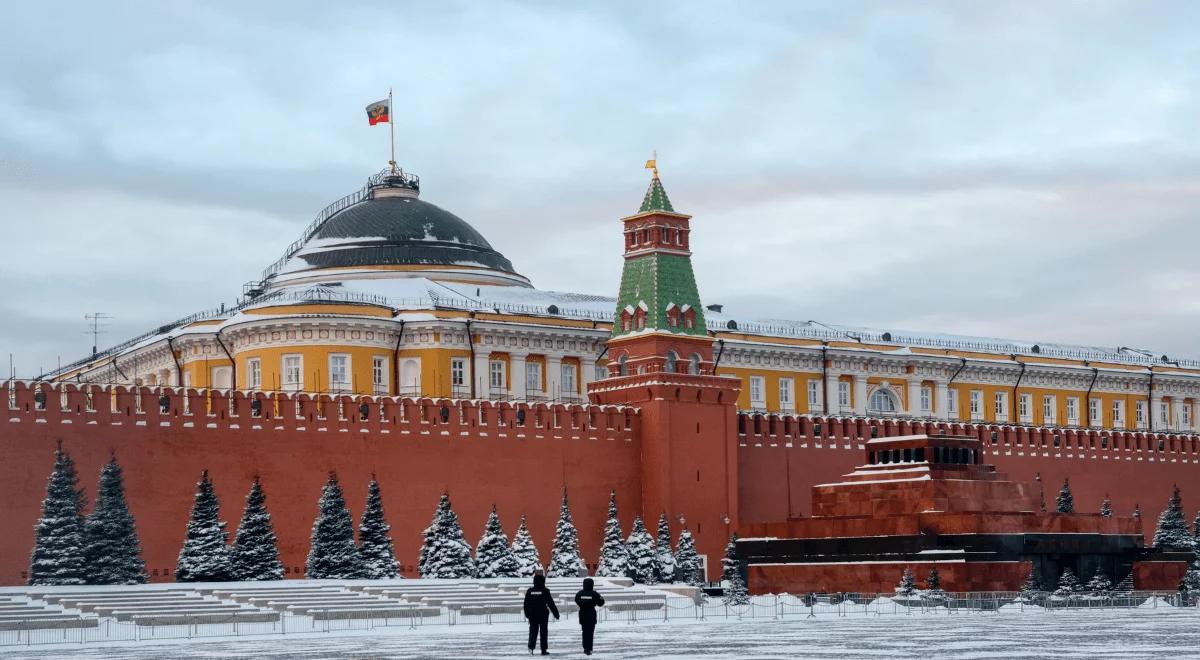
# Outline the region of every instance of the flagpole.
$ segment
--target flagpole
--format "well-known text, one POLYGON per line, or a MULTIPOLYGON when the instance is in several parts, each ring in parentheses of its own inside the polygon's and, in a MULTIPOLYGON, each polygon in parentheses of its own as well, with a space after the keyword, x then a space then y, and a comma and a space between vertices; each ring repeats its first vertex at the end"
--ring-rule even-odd
POLYGON ((390 137, 390 159, 389 163, 392 173, 396 171, 395 149, 394 132, 394 126, 395 120, 393 112, 393 95, 392 88, 389 86, 388 113, 388 118, 390 137))

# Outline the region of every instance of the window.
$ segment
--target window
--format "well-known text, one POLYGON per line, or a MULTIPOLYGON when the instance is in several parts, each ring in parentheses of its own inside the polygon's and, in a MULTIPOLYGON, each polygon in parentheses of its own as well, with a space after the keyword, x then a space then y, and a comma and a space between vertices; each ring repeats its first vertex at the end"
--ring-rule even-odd
POLYGON ((542 389, 542 366, 541 362, 527 362, 525 366, 526 372, 526 387, 528 392, 540 392, 542 389))
POLYGON ((949 388, 947 392, 947 411, 950 416, 957 416, 959 412, 958 395, 958 389, 949 388))
POLYGON ((820 391, 821 385, 821 381, 817 380, 809 380, 807 384, 807 390, 808 406, 810 411, 819 410, 821 403, 820 391))
POLYGON ((794 382, 792 378, 780 378, 779 383, 779 391, 780 409, 783 411, 793 411, 795 406, 794 397, 794 382))
POLYGON ((969 411, 972 419, 982 419, 982 391, 978 390, 972 390, 969 394, 969 411))
POLYGON ((329 389, 333 391, 340 391, 345 389, 349 389, 350 385, 349 372, 350 374, 350 356, 342 354, 332 354, 329 358, 329 389))
POLYGON ((932 389, 927 386, 922 386, 920 389, 920 411, 923 413, 930 413, 932 410, 932 389))
POLYGON ((898 408, 896 400, 893 394, 888 390, 880 388, 873 392, 869 400, 868 411, 872 413, 895 413, 898 408))
POLYGON ((261 360, 258 358, 247 360, 247 381, 248 389, 255 390, 261 389, 261 360))
POLYGON ((850 382, 840 381, 838 383, 838 403, 841 411, 845 411, 849 410, 851 406, 850 387, 850 382))
POLYGON ((689 374, 698 375, 701 373, 701 355, 693 353, 690 359, 689 370, 689 374))
POLYGON ((1044 424, 1055 424, 1057 419, 1056 414, 1056 397, 1053 395, 1044 395, 1042 405, 1042 418, 1044 424))
POLYGON ((994 409, 995 421, 1007 421, 1008 416, 1007 403, 1007 393, 1001 392, 994 393, 994 409))
POLYGON ((669 373, 674 373, 677 371, 678 361, 678 357, 675 351, 667 351, 665 370, 669 373))
POLYGON ((618 367, 619 375, 624 376, 628 375, 627 356, 621 355, 618 362, 618 367))
POLYGON ((297 391, 303 388, 302 369, 302 356, 296 355, 283 355, 282 360, 283 384, 284 390, 297 391))
POLYGON ((387 377, 388 373, 387 364, 387 358, 379 356, 375 356, 372 360, 372 382, 376 393, 387 393, 387 377))
POLYGON ((1191 404, 1185 403, 1181 405, 1180 417, 1181 417, 1182 430, 1190 430, 1191 426, 1191 404))
POLYGON ((461 388, 466 386, 466 370, 467 358, 451 358, 451 386, 457 388, 461 388))
POLYGON ((1068 425, 1076 425, 1079 423, 1078 410, 1079 409, 1077 397, 1067 397, 1066 402, 1066 416, 1068 425))
POLYGON ((1124 413, 1125 401, 1117 400, 1112 403, 1111 411, 1112 419, 1112 426, 1115 428, 1120 428, 1124 427, 1125 421, 1124 419, 1125 415, 1124 413))
POLYGON ((561 390, 564 395, 572 395, 577 392, 576 383, 576 365, 572 364, 560 364, 561 380, 561 390))
POLYGON ((1092 426, 1102 426, 1102 415, 1101 411, 1100 400, 1095 398, 1090 398, 1088 403, 1089 405, 1089 424, 1092 426))
POLYGON ((1024 423, 1029 423, 1031 420, 1031 416, 1032 396, 1029 394, 1021 394, 1019 397, 1019 409, 1020 421, 1024 423))
POLYGON ((602 380, 608 377, 608 370, 606 366, 602 365, 596 365, 594 371, 594 380, 602 380))
POLYGON ((1137 428, 1146 428, 1147 402, 1140 400, 1135 402, 1135 419, 1137 428))
POLYGON ((1160 401, 1160 424, 1165 428, 1169 426, 1169 404, 1165 401, 1160 401))
POLYGON ((506 389, 506 363, 500 360, 491 360, 489 364, 489 388, 494 391, 506 389))
POLYGON ((757 409, 765 408, 764 389, 764 378, 761 376, 750 376, 750 399, 751 407, 757 409))

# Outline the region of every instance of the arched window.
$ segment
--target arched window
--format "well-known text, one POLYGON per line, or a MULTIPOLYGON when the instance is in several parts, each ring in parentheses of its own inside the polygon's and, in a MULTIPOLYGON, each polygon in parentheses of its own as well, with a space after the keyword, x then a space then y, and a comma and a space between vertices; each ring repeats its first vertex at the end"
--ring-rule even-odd
POLYGON ((880 388, 874 391, 869 399, 868 410, 869 413, 880 413, 889 414, 896 413, 898 409, 897 403, 894 394, 888 390, 880 388))
POLYGON ((666 359, 666 371, 669 373, 675 373, 677 370, 677 365, 678 357, 675 351, 672 350, 667 352, 666 359))
POLYGON ((701 373, 701 357, 698 353, 693 353, 689 362, 689 374, 698 375, 701 373))
POLYGON ((618 362, 619 366, 619 375, 624 376, 628 375, 627 358, 625 355, 621 355, 618 362))

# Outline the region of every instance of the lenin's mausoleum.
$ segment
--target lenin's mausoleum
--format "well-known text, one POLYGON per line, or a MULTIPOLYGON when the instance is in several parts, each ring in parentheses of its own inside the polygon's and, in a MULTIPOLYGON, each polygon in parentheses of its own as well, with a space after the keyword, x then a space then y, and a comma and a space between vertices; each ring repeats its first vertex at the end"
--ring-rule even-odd
POLYGON ((562 493, 566 487, 588 567, 596 563, 610 492, 615 490, 626 528, 635 514, 691 530, 715 580, 724 546, 734 532, 752 591, 890 591, 906 566, 921 575, 937 566, 945 590, 1016 590, 1033 569, 1049 584, 1067 567, 1084 579, 1099 574, 1146 589, 1175 589, 1186 565, 1146 539, 1176 484, 1199 499, 1200 469, 1200 362, 1123 347, 1094 347, 743 318, 701 301, 690 259, 691 217, 675 210, 656 172, 638 210, 622 220, 624 271, 614 297, 538 290, 468 222, 423 199, 417 176, 389 168, 320 213, 276 263, 246 287, 239 304, 181 319, 32 381, 10 382, 0 431, 0 584, 24 583, 40 505, 58 442, 70 452, 89 491, 101 466, 114 452, 122 466, 151 581, 171 581, 198 476, 209 470, 228 521, 239 519, 243 494, 257 475, 266 489, 287 577, 302 577, 318 495, 329 471, 336 471, 357 515, 371 474, 381 482, 399 562, 410 576, 438 495, 448 490, 469 538, 476 538, 493 503, 512 529, 521 513, 546 560, 562 493), (1077 513, 1054 513, 1053 497, 1068 478, 1077 513), (1107 496, 1113 515, 1098 512, 1107 496))

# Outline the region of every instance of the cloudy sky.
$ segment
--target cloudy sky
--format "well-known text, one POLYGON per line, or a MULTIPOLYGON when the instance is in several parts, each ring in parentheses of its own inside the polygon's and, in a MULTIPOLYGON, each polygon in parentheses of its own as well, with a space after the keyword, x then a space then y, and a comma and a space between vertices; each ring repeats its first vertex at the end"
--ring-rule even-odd
POLYGON ((775 317, 1065 342, 1142 346, 1177 355, 1200 356, 1200 2, 927 2, 445 3, 309 3, 23 3, 6 6, 0 52, 0 354, 12 353, 20 376, 86 355, 85 312, 113 314, 102 342, 110 344, 187 314, 229 301, 294 239, 321 206, 356 189, 387 160, 386 127, 368 128, 363 107, 396 88, 398 161, 422 177, 423 197, 467 219, 540 288, 613 294, 619 279, 619 217, 635 211, 648 180, 641 163, 657 148, 664 182, 677 209, 694 215, 693 249, 702 296, 740 317, 775 317))

